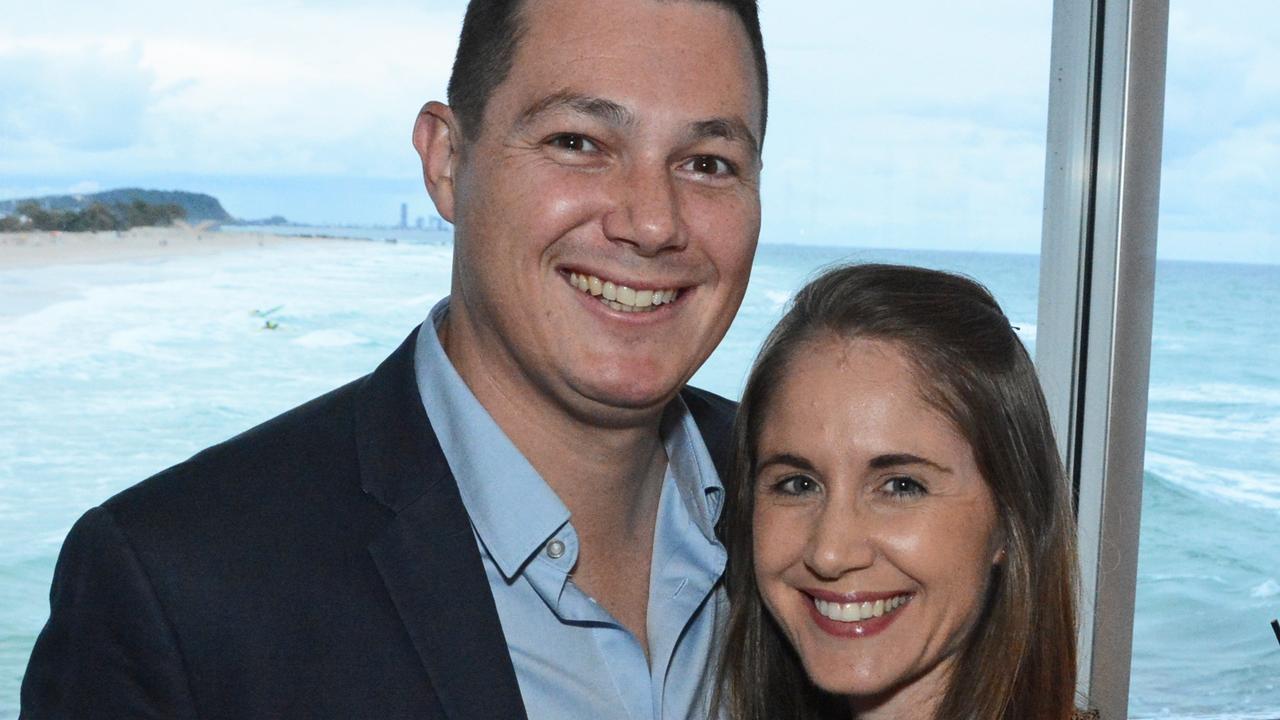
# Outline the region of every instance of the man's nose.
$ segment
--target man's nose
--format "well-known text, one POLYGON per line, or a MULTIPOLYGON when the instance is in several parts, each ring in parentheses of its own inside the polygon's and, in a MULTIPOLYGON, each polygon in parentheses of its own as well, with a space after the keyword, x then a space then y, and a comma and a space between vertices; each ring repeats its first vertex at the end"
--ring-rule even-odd
POLYGON ((604 217, 604 232, 610 240, 631 245, 642 255, 655 255, 662 251, 685 246, 686 231, 681 215, 680 198, 670 169, 658 162, 631 165, 618 179, 613 188, 612 206, 604 217))
POLYGON ((834 580, 851 571, 869 567, 874 561, 877 553, 874 532, 869 519, 846 506, 829 503, 824 506, 811 530, 806 548, 805 561, 810 570, 820 578, 834 580))

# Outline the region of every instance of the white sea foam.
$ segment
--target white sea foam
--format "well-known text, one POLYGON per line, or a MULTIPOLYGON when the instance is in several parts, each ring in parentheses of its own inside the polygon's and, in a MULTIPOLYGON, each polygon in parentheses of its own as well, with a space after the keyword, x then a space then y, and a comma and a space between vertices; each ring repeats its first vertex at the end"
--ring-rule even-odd
POLYGON ((784 307, 790 301, 792 294, 788 292, 775 290, 769 290, 764 293, 765 297, 772 305, 772 309, 776 311, 784 307))
POLYGON ((399 304, 406 306, 431 308, 448 293, 442 292, 432 292, 434 293, 420 294, 405 299, 399 304))
POLYGON ((1159 715, 1129 715, 1130 719, 1135 720, 1280 720, 1280 712, 1272 711, 1250 712, 1230 712, 1224 715, 1173 715, 1167 710, 1159 715))
MULTIPOLYGON (((34 557, 35 585, 46 585, 61 537, 83 509, 188 454, 371 370, 449 288, 450 248, 377 243, 301 244, 160 262, 41 268, 10 284, 0 272, 0 492, 0 572, 34 557), (252 313, 277 307, 278 331, 263 330, 264 318, 252 313)), ((1205 514, 1224 524, 1187 530, 1188 543, 1206 533, 1249 557, 1249 566, 1267 567, 1275 537, 1267 523, 1273 509, 1280 516, 1280 455, 1274 420, 1280 415, 1280 382, 1273 386, 1264 345, 1239 367, 1226 357, 1221 366, 1246 368, 1250 374, 1223 375, 1210 368, 1180 369, 1178 384, 1152 386, 1151 445, 1146 467, 1165 482, 1199 499, 1230 504, 1226 512, 1205 514)), ((735 394, 761 339, 795 290, 814 273, 810 260, 788 252, 756 264, 746 306, 698 382, 729 395, 735 394)), ((1145 560, 1139 583, 1157 582, 1168 598, 1185 597, 1171 584, 1197 591, 1237 588, 1216 596, 1215 614, 1236 618, 1241 604, 1272 603, 1280 597, 1280 577, 1250 575, 1242 582, 1222 557, 1197 552, 1145 560)), ((1135 638, 1137 655, 1162 659, 1157 671, 1135 665, 1135 687, 1155 671, 1160 682, 1187 688, 1184 708, 1201 701, 1194 678, 1251 666, 1234 648, 1257 633, 1243 628, 1210 645, 1189 648, 1182 638, 1135 638)), ((1134 708, 1134 717, 1188 717, 1239 720, 1247 715, 1226 715, 1221 705, 1197 715, 1163 709, 1184 699, 1171 691, 1134 708)), ((12 605, 0 606, 0 625, 47 612, 47 598, 34 590, 12 605)), ((0 658, 0 699, 15 696, 22 658, 0 658)), ((1034 320, 1034 283, 1013 305, 1022 319, 1034 320)), ((1036 338, 1036 324, 1014 320, 1020 339, 1029 344, 1036 338)), ((32 621, 23 640, 32 642, 40 624, 32 621)), ((1142 521, 1159 524, 1161 507, 1142 521)))
POLYGON ((332 348, 353 346, 369 342, 368 338, 346 330, 334 329, 336 330, 321 330, 308 333, 291 341, 293 344, 308 348, 332 348))
POLYGON ((1227 585, 1226 579, 1220 575, 1184 573, 1155 573, 1153 574, 1144 574, 1142 579, 1154 582, 1168 582, 1185 584, 1190 582, 1215 584, 1220 585, 1227 585))
POLYGON ((1193 385, 1153 385, 1149 391, 1149 401, 1153 403, 1185 403, 1242 405, 1253 406, 1260 405, 1280 408, 1280 386, 1261 386, 1230 383, 1202 383, 1193 385))
POLYGON ((1145 460, 1146 469, 1172 484, 1197 494, 1229 502, 1270 510, 1280 511, 1280 474, 1258 471, 1246 471, 1209 466, 1202 463, 1148 450, 1145 460))
POLYGON ((1272 441, 1280 448, 1280 408, 1275 415, 1261 417, 1238 414, 1207 416, 1167 412, 1149 412, 1147 422, 1148 433, 1185 438, 1234 441, 1272 441))
POLYGON ((1280 583, 1273 579, 1269 579, 1251 589, 1250 596, 1253 598, 1268 598, 1280 595, 1280 583))

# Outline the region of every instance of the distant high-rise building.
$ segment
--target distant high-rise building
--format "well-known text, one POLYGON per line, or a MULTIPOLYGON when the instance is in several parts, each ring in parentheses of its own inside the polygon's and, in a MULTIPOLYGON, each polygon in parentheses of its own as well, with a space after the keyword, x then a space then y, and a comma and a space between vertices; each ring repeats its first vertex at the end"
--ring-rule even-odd
POLYGON ((420 230, 424 229, 424 217, 419 215, 416 219, 415 227, 420 230))
POLYGON ((400 228, 407 228, 407 203, 402 203, 400 211, 400 228))

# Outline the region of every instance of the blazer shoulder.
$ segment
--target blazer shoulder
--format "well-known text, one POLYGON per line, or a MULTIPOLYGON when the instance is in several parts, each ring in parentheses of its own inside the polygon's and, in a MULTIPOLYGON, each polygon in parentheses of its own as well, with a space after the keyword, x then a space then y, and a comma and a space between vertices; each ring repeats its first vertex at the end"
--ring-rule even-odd
POLYGON ((700 412, 709 418, 713 418, 721 422, 731 423, 738 407, 738 403, 712 392, 691 386, 687 386, 682 392, 682 396, 691 411, 696 415, 700 412))
POLYGON ((354 431, 355 400, 362 378, 309 401, 236 436, 215 445, 120 492, 103 503, 125 528, 135 518, 160 512, 165 515, 200 513, 213 510, 220 504, 253 497, 258 503, 275 492, 297 498, 302 483, 313 484, 357 468, 354 431))
POLYGON ((69 532, 56 565, 50 595, 50 617, 34 645, 21 686, 21 717, 40 718, 66 717, 87 718, 154 717, 193 718, 197 717, 186 665, 173 630, 143 565, 108 510, 98 506, 85 513, 69 532))
POLYGON ((697 424, 704 442, 721 477, 726 477, 733 439, 733 426, 737 408, 737 403, 714 393, 689 386, 682 391, 681 396, 697 424))

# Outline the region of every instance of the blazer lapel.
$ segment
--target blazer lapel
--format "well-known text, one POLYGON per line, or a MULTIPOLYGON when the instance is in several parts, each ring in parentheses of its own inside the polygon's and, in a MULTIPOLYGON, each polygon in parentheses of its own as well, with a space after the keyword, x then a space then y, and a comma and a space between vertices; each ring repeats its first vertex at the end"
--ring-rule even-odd
POLYGON ((419 399, 413 362, 417 330, 365 381, 359 395, 356 430, 363 488, 395 513, 387 527, 368 547, 448 717, 458 720, 526 719, 526 714, 501 626, 469 520, 456 485, 419 399))
POLYGON ((737 404, 719 396, 691 387, 686 387, 681 392, 681 396, 693 417, 715 466, 723 482, 728 484, 733 440, 733 427, 737 404))

